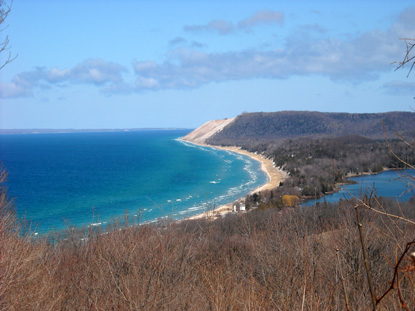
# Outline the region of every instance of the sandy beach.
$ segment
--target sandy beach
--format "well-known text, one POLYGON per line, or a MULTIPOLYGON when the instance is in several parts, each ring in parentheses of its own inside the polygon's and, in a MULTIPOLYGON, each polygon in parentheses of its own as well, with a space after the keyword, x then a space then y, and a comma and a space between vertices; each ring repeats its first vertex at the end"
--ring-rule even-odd
MULTIPOLYGON (((241 154, 249 157, 261 163, 261 169, 265 172, 268 177, 268 182, 253 190, 250 194, 266 190, 270 190, 275 188, 279 186, 280 182, 286 178, 287 174, 282 170, 276 167, 275 166, 273 161, 267 158, 260 154, 254 153, 249 152, 238 147, 228 147, 214 146, 202 143, 197 143, 185 140, 182 140, 190 143, 201 146, 225 150, 241 154)), ((188 218, 186 219, 198 219, 206 217, 216 217, 233 211, 232 203, 231 203, 217 207, 214 211, 211 211, 202 213, 188 218)))

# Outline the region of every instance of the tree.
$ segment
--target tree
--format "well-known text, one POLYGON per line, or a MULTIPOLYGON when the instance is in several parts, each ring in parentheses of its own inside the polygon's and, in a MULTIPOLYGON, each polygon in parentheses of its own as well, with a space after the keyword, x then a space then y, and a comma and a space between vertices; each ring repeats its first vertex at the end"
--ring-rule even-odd
MULTIPOLYGON (((414 284, 413 273, 415 270, 415 254, 414 250, 415 240, 411 234, 408 238, 411 239, 404 245, 399 245, 396 241, 395 261, 389 261, 392 267, 393 273, 393 278, 389 282, 390 286, 380 295, 376 295, 372 281, 372 277, 369 268, 369 260, 363 234, 362 226, 359 209, 365 209, 371 211, 388 219, 393 219, 395 227, 398 227, 398 222, 408 225, 405 231, 401 231, 399 234, 405 236, 405 232, 412 232, 415 227, 415 221, 409 217, 405 216, 400 209, 400 213, 391 213, 386 210, 381 202, 375 197, 372 198, 373 189, 372 193, 368 193, 362 198, 354 197, 354 202, 350 202, 354 206, 363 254, 365 267, 373 308, 376 311, 379 303, 393 291, 397 291, 400 308, 410 311, 410 307, 407 301, 408 298, 402 294, 404 287, 408 287, 408 284, 414 284)), ((407 76, 408 78, 415 65, 415 39, 409 38, 403 38, 406 45, 406 52, 403 61, 395 62, 399 64, 396 70, 403 68, 407 64, 411 65, 407 76)), ((404 168, 414 170, 415 166, 410 164, 404 159, 395 154, 390 146, 385 131, 385 139, 391 153, 404 168)), ((401 177, 407 181, 408 192, 413 192, 415 188, 415 177, 409 173, 404 172, 401 177)), ((415 146, 398 134, 398 138, 411 148, 415 150, 415 146)))
POLYGON ((403 68, 407 63, 411 66, 407 76, 408 78, 410 74, 415 65, 415 39, 411 38, 403 38, 400 40, 404 40, 406 45, 406 52, 403 61, 397 62, 398 66, 396 70, 403 68))
MULTIPOLYGON (((3 55, 5 52, 7 55, 5 60, 0 62, 0 70, 3 68, 17 57, 17 53, 15 56, 12 56, 10 49, 8 36, 6 35, 4 39, 0 44, 0 55, 3 55)), ((5 21, 9 13, 10 13, 12 4, 8 5, 4 0, 0 0, 0 32, 3 32, 7 27, 7 25, 5 25, 5 21)))

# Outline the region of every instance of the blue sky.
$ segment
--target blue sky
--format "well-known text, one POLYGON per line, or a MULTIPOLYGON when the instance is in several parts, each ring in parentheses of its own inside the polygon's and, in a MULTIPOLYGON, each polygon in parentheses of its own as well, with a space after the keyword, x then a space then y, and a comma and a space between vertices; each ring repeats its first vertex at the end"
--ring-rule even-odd
MULTIPOLYGON (((406 37, 415 38, 415 7, 412 1, 220 1, 215 0, 205 1, 91 1, 43 1, 15 0, 6 23, 8 27, 1 32, 1 37, 9 36, 12 55, 18 54, 17 58, 0 71, 0 128, 16 129, 21 128, 128 128, 173 127, 195 128, 209 120, 233 117, 243 112, 292 110, 306 110, 332 112, 365 112, 412 111, 415 105, 415 74, 407 78, 407 69, 396 71, 393 62, 403 60, 405 44, 400 38, 406 37)), ((6 56, 4 52, 0 57, 2 63, 6 56)))

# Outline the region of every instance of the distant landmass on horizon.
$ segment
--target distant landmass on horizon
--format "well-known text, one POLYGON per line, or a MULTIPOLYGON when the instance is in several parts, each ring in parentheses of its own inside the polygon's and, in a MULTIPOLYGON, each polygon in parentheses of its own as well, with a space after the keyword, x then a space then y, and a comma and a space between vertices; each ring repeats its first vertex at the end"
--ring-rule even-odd
POLYGON ((112 132, 135 131, 140 131, 163 130, 188 130, 188 128, 126 128, 124 129, 0 129, 0 134, 29 134, 52 133, 68 133, 97 132, 112 132))

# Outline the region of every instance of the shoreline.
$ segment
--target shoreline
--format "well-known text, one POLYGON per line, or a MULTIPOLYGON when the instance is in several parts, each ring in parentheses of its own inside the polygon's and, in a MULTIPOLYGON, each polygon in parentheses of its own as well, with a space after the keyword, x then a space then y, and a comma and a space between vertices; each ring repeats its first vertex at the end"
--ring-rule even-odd
MULTIPOLYGON (((261 164, 261 170, 266 174, 268 179, 266 183, 256 188, 248 194, 258 193, 257 192, 274 189, 279 186, 280 182, 284 181, 287 176, 287 173, 275 166, 274 162, 270 159, 266 158, 260 154, 249 152, 240 148, 235 146, 227 147, 219 146, 215 146, 203 143, 197 143, 179 138, 179 140, 188 143, 199 146, 219 149, 236 153, 247 156, 261 164)), ((228 213, 233 211, 233 202, 219 206, 211 211, 204 212, 196 215, 185 218, 182 220, 189 220, 205 218, 217 216, 221 216, 228 213)))
MULTIPOLYGON (((394 172, 398 174, 399 171, 413 170, 410 168, 399 168, 383 167, 383 171, 373 172, 348 173, 344 176, 342 176, 348 180, 349 181, 337 182, 334 187, 333 191, 327 192, 324 194, 318 197, 305 197, 303 203, 306 203, 311 200, 321 200, 325 198, 327 196, 333 195, 340 192, 341 191, 345 190, 345 186, 358 184, 359 182, 353 180, 349 180, 349 178, 362 178, 370 176, 374 176, 382 174, 388 172, 394 172)), ((403 177, 401 176, 402 177, 397 177, 396 179, 403 177)), ((405 177, 405 174, 402 175, 405 177)))

